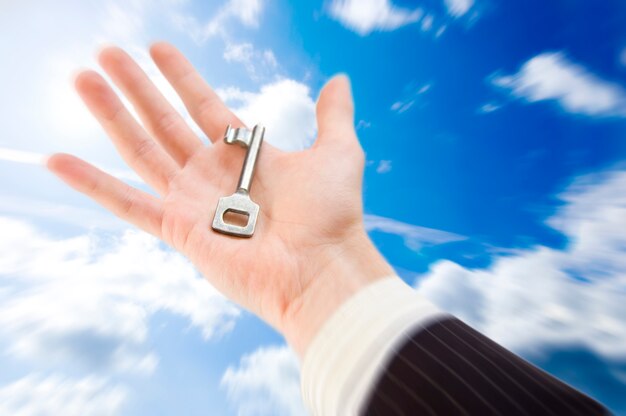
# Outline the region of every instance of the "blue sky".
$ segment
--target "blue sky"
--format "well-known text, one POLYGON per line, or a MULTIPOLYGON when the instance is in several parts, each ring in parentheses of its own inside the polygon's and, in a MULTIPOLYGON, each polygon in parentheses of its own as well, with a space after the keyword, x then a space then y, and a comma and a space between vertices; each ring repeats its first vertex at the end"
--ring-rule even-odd
POLYGON ((336 72, 347 72, 353 83, 358 134, 367 156, 364 186, 366 225, 374 242, 406 281, 429 298, 509 348, 608 405, 616 414, 626 414, 626 250, 626 9, 623 1, 498 2, 491 0, 326 0, 289 3, 283 0, 161 0, 156 2, 107 0, 100 2, 68 1, 54 3, 8 2, 0 14, 0 124, 0 369, 0 414, 305 415, 299 396, 298 362, 280 335, 221 296, 183 258, 150 237, 126 225, 52 177, 41 165, 42 156, 57 151, 75 153, 140 188, 146 186, 126 167, 72 90, 71 79, 77 68, 96 67, 95 54, 101 45, 114 43, 127 49, 183 113, 183 106, 149 60, 146 47, 155 40, 168 40, 181 48, 226 101, 246 122, 268 125, 268 140, 287 150, 303 149, 315 138, 314 103, 322 84, 336 72))

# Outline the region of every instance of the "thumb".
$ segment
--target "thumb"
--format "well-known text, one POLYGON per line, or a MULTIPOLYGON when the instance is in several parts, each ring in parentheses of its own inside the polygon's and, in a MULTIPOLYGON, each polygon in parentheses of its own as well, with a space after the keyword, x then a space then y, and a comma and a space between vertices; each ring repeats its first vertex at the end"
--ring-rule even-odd
POLYGON ((329 144, 353 141, 357 141, 354 129, 354 108, 351 90, 350 81, 346 75, 341 74, 333 77, 322 89, 317 104, 316 112, 318 127, 318 138, 314 146, 325 146, 329 144))

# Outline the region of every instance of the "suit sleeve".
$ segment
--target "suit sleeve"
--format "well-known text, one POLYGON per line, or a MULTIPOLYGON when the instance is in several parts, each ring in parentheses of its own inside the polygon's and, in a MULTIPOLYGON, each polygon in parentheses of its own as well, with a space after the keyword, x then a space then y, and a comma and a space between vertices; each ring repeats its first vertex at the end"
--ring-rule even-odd
POLYGON ((302 391, 304 400, 313 415, 594 415, 610 414, 602 405, 517 356, 452 316, 438 309, 398 278, 393 276, 369 285, 341 306, 318 333, 306 352, 302 367, 302 391))

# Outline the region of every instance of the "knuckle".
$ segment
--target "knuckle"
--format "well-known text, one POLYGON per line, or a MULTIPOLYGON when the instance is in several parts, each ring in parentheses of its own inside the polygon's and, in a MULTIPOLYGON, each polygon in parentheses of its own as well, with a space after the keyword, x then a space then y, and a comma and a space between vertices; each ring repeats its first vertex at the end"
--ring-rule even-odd
POLYGON ((154 123, 152 129, 156 136, 165 136, 169 133, 176 129, 179 124, 179 119, 177 115, 172 112, 166 111, 160 115, 154 123))
POLYGON ((207 116, 216 111, 216 109, 220 102, 216 97, 204 97, 198 104, 196 110, 197 118, 202 119, 207 116))
POLYGON ((86 193, 89 195, 95 195, 99 192, 101 188, 101 184, 99 180, 95 177, 93 180, 88 183, 86 189, 86 193))
POLYGON ((136 203, 135 198, 133 194, 132 189, 127 188, 124 192, 121 198, 120 205, 119 214, 123 217, 128 217, 133 211, 135 207, 136 203))
POLYGON ((152 140, 144 139, 137 144, 133 151, 133 160, 137 161, 149 157, 147 156, 155 150, 156 143, 152 140))

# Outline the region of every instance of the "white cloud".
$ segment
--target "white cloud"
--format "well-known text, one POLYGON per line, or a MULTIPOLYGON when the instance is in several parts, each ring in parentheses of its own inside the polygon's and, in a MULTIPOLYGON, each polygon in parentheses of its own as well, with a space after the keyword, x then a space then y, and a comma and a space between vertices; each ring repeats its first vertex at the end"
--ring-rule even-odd
POLYGON ((101 415, 105 416, 117 414, 126 399, 127 393, 122 387, 108 385, 105 379, 91 377, 76 379, 70 379, 55 375, 45 377, 38 375, 30 375, 0 387, 0 414, 4 415, 25 416, 54 416, 58 415, 71 416, 77 416, 88 415, 97 416, 101 415))
POLYGON ((294 352, 286 346, 273 346, 269 347, 262 347, 250 354, 242 357, 237 367, 230 366, 224 374, 220 384, 227 389, 229 399, 237 409, 237 414, 241 416, 255 415, 290 416, 305 415, 306 413, 301 397, 300 388, 300 373, 298 360, 294 352))
POLYGON ((415 104, 415 100, 411 99, 413 100, 406 101, 408 102, 398 101, 394 102, 390 108, 391 110, 401 114, 402 113, 406 112, 408 110, 415 104))
POLYGON ((447 25, 443 25, 441 26, 440 26, 435 35, 436 38, 438 38, 442 36, 445 32, 447 28, 447 25))
MULTIPOLYGON (((44 166, 49 156, 48 154, 9 148, 4 147, 0 147, 0 160, 10 162, 27 164, 39 166, 44 166)), ((127 169, 117 169, 101 166, 103 165, 91 162, 97 167, 120 179, 130 181, 141 184, 146 184, 134 171, 127 169)))
POLYGON ((273 52, 268 49, 261 51, 256 50, 251 43, 245 42, 240 44, 232 43, 227 43, 223 56, 226 61, 242 64, 250 76, 254 80, 260 80, 264 74, 267 75, 274 73, 278 67, 278 62, 273 52))
POLYGON ((271 50, 264 50, 263 53, 263 57, 264 63, 270 67, 274 68, 278 67, 278 62, 274 54, 271 50))
POLYGON ((251 126, 262 122, 267 129, 266 139, 272 144, 284 150, 301 150, 309 146, 313 141, 316 132, 315 103, 311 97, 309 87, 302 83, 288 79, 284 79, 262 86, 259 92, 247 92, 235 87, 218 90, 218 93, 244 122, 251 126))
POLYGON ((54 136, 63 136, 63 140, 74 146, 79 146, 86 136, 93 136, 99 132, 99 127, 97 122, 91 115, 73 87, 71 77, 77 70, 77 62, 67 58, 57 57, 43 64, 48 67, 45 74, 46 80, 40 103, 45 109, 42 121, 48 125, 48 131, 54 136))
POLYGON ((432 27, 433 26, 434 18, 432 14, 429 14, 423 17, 421 24, 421 29, 424 33, 425 32, 429 31, 432 27))
POLYGON ((390 172, 392 169, 392 162, 389 160, 380 160, 376 170, 377 173, 382 174, 390 172))
POLYGON ((114 371, 148 373, 156 366, 158 359, 146 344, 149 328, 149 320, 153 314, 162 311, 184 317, 207 338, 220 334, 231 329, 239 310, 235 307, 199 276, 191 264, 181 256, 161 247, 155 238, 133 230, 105 238, 90 234, 69 238, 55 238, 45 235, 27 223, 0 216, 0 289, 0 332, 5 340, 9 340, 8 352, 25 360, 64 363, 65 368, 76 365, 89 370, 110 369, 114 371))
POLYGON ((406 25, 417 22, 421 19, 424 13, 420 8, 411 10, 398 7, 393 5, 390 0, 332 0, 329 6, 329 14, 347 27, 362 35, 366 35, 376 30, 385 31, 390 31, 406 25))
POLYGON ((356 129, 359 130, 370 128, 372 124, 370 121, 367 121, 362 119, 360 120, 359 120, 356 126, 356 129))
POLYGON ((509 76, 492 76, 492 83, 497 86, 509 90, 512 96, 531 102, 550 100, 556 101, 564 111, 572 113, 595 117, 626 117, 626 91, 619 85, 602 79, 581 65, 570 61, 563 53, 544 53, 534 57, 525 63, 517 73, 509 76))
POLYGON ((108 36, 123 41, 133 40, 134 41, 141 38, 146 31, 145 22, 146 6, 150 3, 144 0, 136 0, 123 4, 113 1, 104 2, 104 10, 101 25, 104 32, 108 36))
POLYGON ((4 148, 0 147, 0 160, 18 163, 21 163, 37 165, 44 165, 47 157, 47 155, 35 152, 24 151, 15 149, 8 148, 4 148))
POLYGON ((501 105, 498 104, 493 102, 489 102, 484 104, 478 109, 478 113, 482 114, 486 114, 494 112, 500 109, 501 105))
POLYGON ((75 226, 87 230, 94 230, 96 229, 114 231, 120 231, 128 228, 128 224, 107 212, 103 209, 97 210, 69 204, 64 204, 41 199, 36 199, 29 197, 21 197, 12 195, 4 194, 0 201, 0 214, 5 214, 15 217, 49 221, 57 225, 63 224, 75 226))
POLYGON ((401 114, 407 111, 413 107, 418 101, 422 95, 428 92, 432 88, 432 84, 428 83, 424 84, 418 88, 414 82, 410 82, 404 89, 404 97, 391 105, 390 110, 395 112, 401 114))
POLYGON ((254 49, 252 44, 250 43, 234 44, 232 43, 227 45, 223 55, 224 59, 229 62, 250 62, 253 56, 254 49))
POLYGON ((447 8, 450 15, 454 17, 460 17, 464 15, 471 9, 474 4, 474 0, 445 0, 445 5, 447 8))
MULTIPOLYGON (((408 9, 394 5, 392 0, 330 0, 328 8, 329 15, 348 28, 363 36, 367 35, 374 31, 392 31, 404 26, 421 22, 420 27, 421 32, 429 32, 433 27, 437 14, 428 13, 421 7, 408 9)), ((474 7, 474 0, 443 0, 447 13, 453 20, 466 15, 474 7)), ((446 25, 439 25, 434 37, 440 37, 446 29, 446 25)))
POLYGON ((418 95, 423 94, 427 92, 431 89, 432 85, 433 84, 425 84, 417 90, 417 93, 418 95))
POLYGON ((403 238, 408 248, 417 251, 424 245, 442 244, 444 243, 463 240, 467 237, 452 233, 435 229, 418 226, 406 223, 389 218, 368 214, 364 214, 364 223, 367 231, 378 231, 390 234, 394 234, 403 238))
POLYGON ((237 21, 245 27, 254 28, 258 28, 264 4, 264 0, 227 0, 218 10, 206 23, 200 24, 193 15, 179 12, 172 15, 173 22, 178 29, 188 34, 192 39, 198 43, 202 43, 214 36, 219 35, 226 38, 228 34, 227 26, 233 21, 237 21))
POLYGON ((519 251, 515 254, 496 258, 492 266, 484 270, 469 270, 449 261, 438 262, 417 284, 418 290, 439 305, 462 318, 482 332, 518 352, 533 352, 547 346, 582 345, 610 359, 626 359, 626 327, 623 320, 626 315, 626 221, 626 170, 580 179, 561 196, 566 203, 547 223, 567 236, 570 244, 563 250, 540 246, 519 251))
POLYGON ((263 0, 229 0, 223 7, 217 16, 231 16, 235 18, 245 25, 251 27, 258 27, 263 5, 263 0))

